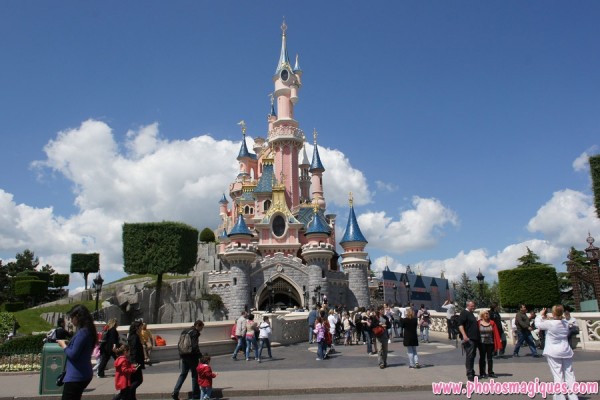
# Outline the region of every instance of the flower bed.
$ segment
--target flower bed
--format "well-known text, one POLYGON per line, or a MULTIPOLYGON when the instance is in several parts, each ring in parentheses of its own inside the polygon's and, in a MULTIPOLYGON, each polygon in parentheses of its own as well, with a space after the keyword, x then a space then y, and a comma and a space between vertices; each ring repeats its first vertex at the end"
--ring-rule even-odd
POLYGON ((41 367, 41 353, 24 353, 0 353, 0 372, 9 372, 32 371, 40 371, 41 367))

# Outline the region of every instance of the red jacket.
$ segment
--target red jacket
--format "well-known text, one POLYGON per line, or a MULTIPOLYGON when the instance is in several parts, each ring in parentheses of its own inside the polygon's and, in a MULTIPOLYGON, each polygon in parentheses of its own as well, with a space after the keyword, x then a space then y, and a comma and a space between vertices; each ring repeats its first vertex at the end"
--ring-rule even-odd
POLYGON ((212 387, 212 379, 216 377, 216 374, 214 374, 210 366, 211 365, 199 363, 197 367, 198 382, 201 387, 212 387))
POLYGON ((130 363, 129 359, 126 356, 122 355, 115 360, 114 365, 116 371, 115 374, 115 388, 118 390, 122 390, 128 388, 130 385, 130 379, 131 375, 135 372, 137 368, 130 363))
MULTIPOLYGON (((498 351, 502 349, 503 345, 502 344, 501 338, 498 327, 497 326, 494 321, 491 320, 489 321, 492 328, 494 343, 494 351, 498 351)), ((480 324, 481 320, 478 320, 478 327, 480 324)))

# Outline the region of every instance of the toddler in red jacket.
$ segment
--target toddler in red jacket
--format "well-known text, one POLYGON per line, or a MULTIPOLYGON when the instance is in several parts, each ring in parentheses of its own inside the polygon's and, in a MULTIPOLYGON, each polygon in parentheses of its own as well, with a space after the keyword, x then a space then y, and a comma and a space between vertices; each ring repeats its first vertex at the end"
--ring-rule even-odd
POLYGON ((114 363, 115 371, 115 388, 120 392, 113 397, 113 400, 129 400, 130 398, 131 375, 136 371, 139 366, 133 366, 129 360, 130 349, 128 345, 123 345, 116 350, 117 358, 114 363))
POLYGON ((198 382, 201 389, 201 399, 206 400, 210 399, 212 394, 212 380, 218 375, 211 370, 210 363, 211 357, 207 355, 203 355, 200 359, 197 369, 198 382))

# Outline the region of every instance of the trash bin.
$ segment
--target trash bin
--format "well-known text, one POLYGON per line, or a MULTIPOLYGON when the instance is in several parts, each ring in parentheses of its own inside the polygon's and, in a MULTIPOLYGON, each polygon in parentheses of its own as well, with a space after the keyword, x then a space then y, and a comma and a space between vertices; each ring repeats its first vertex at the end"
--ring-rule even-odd
POLYGON ((63 387, 56 386, 56 380, 63 370, 65 366, 66 356, 63 349, 57 343, 46 343, 43 347, 41 359, 41 368, 40 375, 39 394, 41 395, 62 394, 63 387))

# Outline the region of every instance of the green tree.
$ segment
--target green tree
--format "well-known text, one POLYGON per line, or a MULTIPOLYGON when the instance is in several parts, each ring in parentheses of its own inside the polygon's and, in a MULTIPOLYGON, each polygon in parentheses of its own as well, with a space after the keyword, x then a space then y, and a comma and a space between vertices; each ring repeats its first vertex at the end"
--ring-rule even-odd
POLYGON ((150 274, 157 275, 156 286, 156 295, 153 313, 153 322, 158 322, 158 315, 160 304, 163 274, 168 273, 186 274, 192 271, 197 261, 198 240, 199 234, 198 230, 183 223, 171 222, 162 222, 158 223, 124 223, 123 228, 123 245, 124 271, 129 274, 150 274))
POLYGON ((592 185, 594 196, 594 200, 596 212, 597 216, 600 217, 600 155, 597 155, 589 157, 590 170, 592 181, 592 185))
POLYGON ((39 264, 39 260, 31 250, 27 249, 20 253, 16 254, 16 261, 7 263, 8 271, 8 275, 12 277, 17 276, 20 272, 29 271, 34 271, 39 264))
POLYGON ((209 243, 214 243, 216 240, 215 234, 214 234, 213 230, 207 227, 202 230, 199 237, 200 242, 209 243))
POLYGON ((91 273, 96 273, 100 270, 99 253, 89 253, 85 254, 79 253, 72 253, 71 256, 71 260, 70 273, 82 273, 84 276, 85 286, 86 291, 87 289, 88 275, 91 273))
POLYGON ((465 271, 461 274, 461 279, 457 288, 455 296, 457 304, 462 307, 465 307, 467 301, 473 300, 474 302, 476 299, 476 295, 471 282, 465 271))
POLYGON ((517 308, 519 304, 525 304, 532 307, 550 307, 559 301, 559 293, 558 280, 555 268, 547 264, 539 262, 539 256, 527 248, 527 253, 518 259, 520 263, 516 268, 500 271, 498 272, 500 298, 502 306, 506 308, 517 308))
POLYGON ((2 264, 2 260, 0 260, 0 304, 2 304, 9 300, 10 288, 11 288, 9 275, 8 274, 8 268, 2 264))

